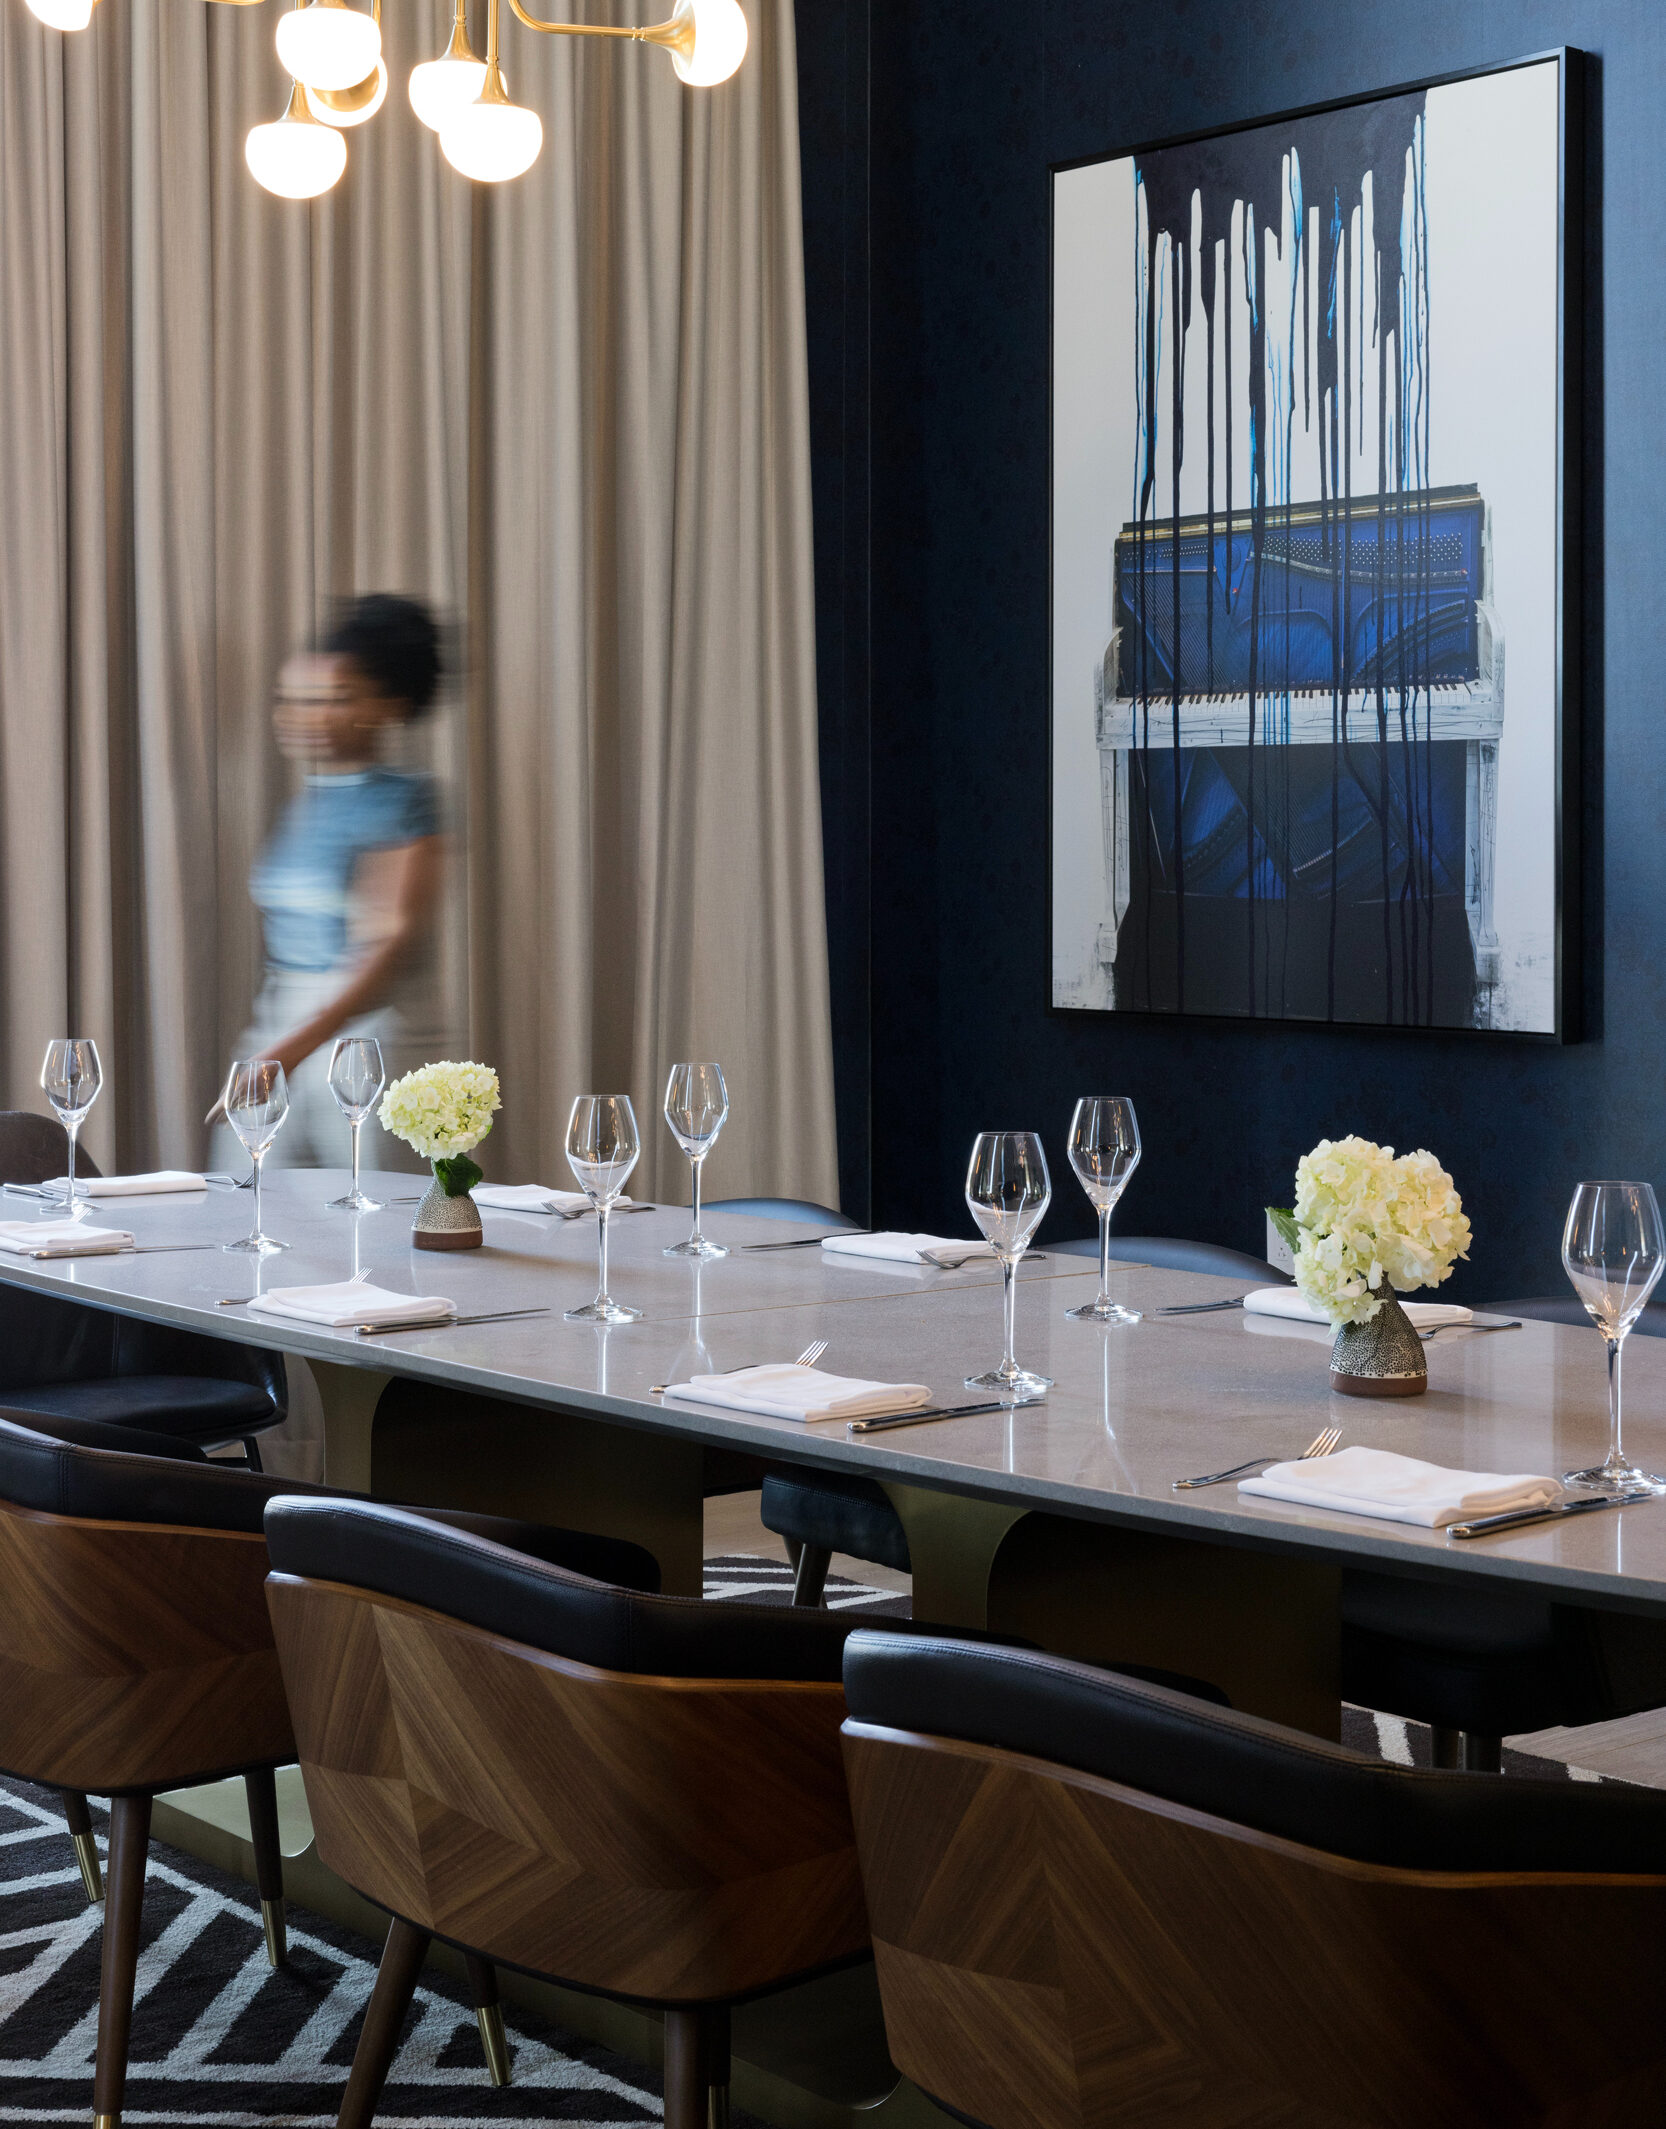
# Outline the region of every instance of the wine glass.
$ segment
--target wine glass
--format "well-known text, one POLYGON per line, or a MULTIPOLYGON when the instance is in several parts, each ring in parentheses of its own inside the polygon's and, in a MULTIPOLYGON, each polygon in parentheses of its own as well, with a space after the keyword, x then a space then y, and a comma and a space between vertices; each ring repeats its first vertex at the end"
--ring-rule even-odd
POLYGON ((665 1249, 665 1256, 719 1259, 729 1253, 726 1247, 703 1236, 700 1230, 702 1166, 726 1119, 729 1105, 722 1069, 715 1063, 685 1063, 672 1066, 664 1100, 664 1116, 675 1138, 689 1158, 691 1170, 692 1233, 686 1240, 665 1249))
POLYGON ((1141 1159, 1141 1145, 1133 1103, 1126 1097, 1083 1097, 1076 1105, 1069 1139, 1069 1159, 1075 1174, 1098 1213, 1100 1234, 1100 1288, 1095 1299, 1065 1312, 1073 1319, 1122 1324, 1139 1323, 1140 1315, 1113 1298, 1109 1291, 1111 1214, 1141 1159))
POLYGON ((608 1215, 640 1156, 640 1142, 634 1112, 629 1097, 589 1095, 576 1098, 567 1127, 566 1154, 573 1175, 597 1211, 599 1246, 599 1286, 594 1302, 565 1312, 565 1320, 625 1323, 640 1320, 643 1311, 615 1302, 608 1293, 608 1215))
POLYGON ((1025 1400, 1049 1389, 1052 1379, 1018 1368, 1014 1356, 1016 1271, 1021 1257, 1051 1200, 1050 1178, 1039 1136, 1028 1132, 984 1132, 976 1140, 969 1164, 965 1193, 972 1215, 1001 1262, 1004 1290, 1005 1349, 999 1368, 966 1379, 967 1387, 995 1389, 1025 1400))
POLYGON ((262 1197, 263 1159, 289 1112, 289 1097, 284 1067, 277 1060, 256 1058, 232 1063, 222 1098, 227 1120, 253 1162, 254 1207, 252 1228, 248 1237, 222 1245, 226 1251, 264 1255, 287 1249, 289 1245, 262 1232, 262 1197))
POLYGON ((1603 1465, 1567 1472, 1566 1482, 1607 1492, 1643 1488, 1666 1493, 1666 1479, 1640 1470, 1627 1458, 1622 1445, 1621 1355, 1624 1340, 1666 1266, 1666 1236, 1652 1185, 1633 1182, 1588 1182, 1577 1185, 1565 1224, 1562 1252, 1564 1266, 1577 1295, 1603 1335, 1607 1347, 1611 1445, 1603 1465))
POLYGON ((362 1123, 376 1103, 385 1083, 385 1067, 378 1040, 367 1037, 340 1037, 334 1044, 328 1071, 328 1083, 337 1105, 350 1124, 351 1150, 351 1188, 347 1194, 329 1203, 329 1208, 369 1213, 382 1207, 360 1189, 360 1134, 362 1123))
POLYGON ((68 1141, 67 1187, 65 1197, 68 1218, 79 1220, 86 1216, 85 1193, 78 1200, 75 1181, 76 1148, 79 1128, 97 1097, 102 1085, 102 1069, 95 1041, 85 1038, 61 1038, 49 1042, 40 1076, 40 1084, 65 1129, 68 1141))

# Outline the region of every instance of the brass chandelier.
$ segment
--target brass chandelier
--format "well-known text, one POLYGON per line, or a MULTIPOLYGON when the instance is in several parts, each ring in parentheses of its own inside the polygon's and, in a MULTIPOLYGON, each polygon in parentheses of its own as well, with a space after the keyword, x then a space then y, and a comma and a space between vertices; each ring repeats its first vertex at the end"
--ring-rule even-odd
MULTIPOLYGON (((389 87, 380 28, 381 0, 368 13, 344 0, 298 0, 278 19, 277 54, 293 83, 283 117, 249 130, 244 157, 255 180, 275 195, 295 199, 318 198, 339 180, 347 163, 346 131, 376 115, 389 87)), ((540 152, 543 127, 536 111, 511 103, 498 55, 499 0, 488 0, 486 55, 478 59, 469 44, 465 0, 454 0, 453 32, 443 55, 413 67, 408 84, 409 101, 418 118, 437 133, 444 155, 461 174, 479 182, 500 182, 524 174, 540 152)), ((520 0, 508 0, 517 19, 529 29, 554 35, 626 38, 667 49, 678 77, 689 86, 713 87, 735 73, 746 53, 749 30, 738 0, 678 0, 669 20, 649 27, 628 28, 546 21, 531 14, 520 0)), ((86 28, 97 0, 26 0, 31 10, 46 26, 69 32, 86 28)), ((229 4, 259 4, 259 0, 229 0, 229 4)))

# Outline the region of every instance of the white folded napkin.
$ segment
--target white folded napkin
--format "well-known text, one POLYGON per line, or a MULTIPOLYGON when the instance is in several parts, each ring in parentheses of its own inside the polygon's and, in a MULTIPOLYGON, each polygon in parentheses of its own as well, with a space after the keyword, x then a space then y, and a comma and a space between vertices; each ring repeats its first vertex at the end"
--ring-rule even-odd
POLYGON ((0 1222, 0 1249, 34 1257, 51 1258, 114 1253, 133 1248, 135 1238, 131 1233, 66 1219, 0 1222))
MULTIPOLYGON (((535 1185, 514 1186, 486 1183, 476 1186, 471 1194, 477 1205, 498 1209, 547 1212, 553 1207, 562 1211, 580 1211, 592 1202, 585 1194, 577 1191, 548 1189, 535 1185)), ((632 1201, 622 1194, 612 1202, 615 1207, 628 1206, 632 1201)))
POLYGON ((791 1364, 763 1364, 727 1374, 703 1375, 669 1388, 667 1395, 744 1412, 801 1421, 843 1418, 866 1418, 924 1408, 933 1401, 928 1386, 843 1378, 814 1368, 791 1364))
POLYGON ((441 1324, 456 1314, 455 1303, 446 1297, 401 1295, 362 1281, 345 1281, 332 1284, 278 1288, 251 1299, 247 1306, 254 1312, 296 1318, 329 1327, 340 1328, 361 1324, 378 1325, 431 1321, 441 1324))
MULTIPOLYGON (((77 1195, 95 1198, 205 1191, 207 1186, 202 1174, 184 1171, 163 1170, 129 1175, 77 1178, 77 1195)), ((68 1192, 68 1177, 59 1177, 43 1187, 61 1192, 68 1192)))
POLYGON ((940 1268, 955 1268, 970 1260, 994 1257, 993 1248, 985 1241, 964 1241, 927 1234, 886 1231, 870 1234, 836 1234, 822 1239, 821 1250, 830 1254, 897 1262, 932 1264, 940 1268))
POLYGON ((1561 1499, 1565 1490, 1556 1479, 1540 1475, 1483 1473, 1449 1469, 1389 1451, 1358 1446, 1324 1457, 1275 1464, 1259 1476, 1240 1481, 1238 1491, 1322 1508, 1438 1528, 1481 1516, 1549 1505, 1561 1499))
MULTIPOLYGON (((1244 1297, 1243 1306, 1247 1313, 1284 1318, 1301 1322, 1325 1324, 1329 1321, 1294 1285, 1254 1290, 1244 1297)), ((1455 1304, 1424 1303, 1402 1300, 1401 1304, 1414 1328, 1420 1331, 1455 1324, 1466 1324, 1472 1320, 1472 1311, 1467 1307, 1455 1304)))

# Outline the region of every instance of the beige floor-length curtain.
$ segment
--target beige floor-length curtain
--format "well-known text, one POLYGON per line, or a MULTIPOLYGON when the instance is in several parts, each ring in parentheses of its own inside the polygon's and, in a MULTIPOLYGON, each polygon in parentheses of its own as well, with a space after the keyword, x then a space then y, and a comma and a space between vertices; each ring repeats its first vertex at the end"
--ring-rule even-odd
POLYGON ((628 1089, 644 1123, 643 1191, 674 1193, 682 1168, 657 1113, 667 1064, 692 1055, 724 1061, 734 1104, 709 1187, 836 1195, 816 770, 807 430, 791 0, 747 0, 753 48, 738 80, 709 96, 681 88, 662 53, 504 32, 512 92, 544 116, 545 151, 526 179, 479 192, 450 171, 402 98, 408 66, 442 41, 439 0, 392 0, 383 17, 393 86, 382 114, 350 137, 349 177, 316 208, 270 200, 242 167, 245 129, 282 108, 269 8, 214 8, 199 0, 103 0, 90 32, 64 39, 0 0, 0 1102, 30 1102, 42 1044, 71 1024, 105 1043, 110 1089, 87 1134, 103 1162, 198 1158, 201 1116, 260 973, 247 865, 289 783, 267 732, 272 670, 339 593, 378 586, 426 593, 458 618, 468 666, 458 700, 422 744, 456 791, 461 860, 444 968, 458 1039, 503 1072, 506 1112, 488 1148, 492 1172, 560 1181, 563 1120, 575 1092, 628 1089))

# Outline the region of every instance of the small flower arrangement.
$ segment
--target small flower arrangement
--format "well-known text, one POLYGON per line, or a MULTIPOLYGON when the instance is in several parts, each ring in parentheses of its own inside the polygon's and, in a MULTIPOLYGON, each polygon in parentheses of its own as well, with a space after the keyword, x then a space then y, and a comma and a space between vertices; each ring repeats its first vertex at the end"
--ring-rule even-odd
POLYGON ((1393 1149, 1353 1136, 1336 1141, 1323 1140, 1298 1163, 1294 1211, 1267 1208, 1269 1217, 1294 1252, 1295 1279, 1300 1292, 1336 1326, 1369 1321, 1381 1309, 1390 1291, 1405 1292, 1445 1281, 1456 1259, 1466 1256, 1471 1229, 1451 1177, 1427 1150, 1396 1156, 1393 1149))
POLYGON ((381 1124, 431 1163, 447 1197, 465 1196, 483 1177, 483 1170, 466 1156, 490 1132, 492 1116, 501 1107, 498 1076, 492 1068, 473 1062, 442 1061, 420 1067, 394 1081, 385 1092, 378 1113, 381 1124))

